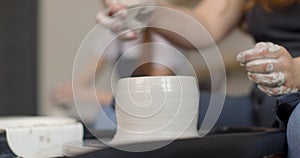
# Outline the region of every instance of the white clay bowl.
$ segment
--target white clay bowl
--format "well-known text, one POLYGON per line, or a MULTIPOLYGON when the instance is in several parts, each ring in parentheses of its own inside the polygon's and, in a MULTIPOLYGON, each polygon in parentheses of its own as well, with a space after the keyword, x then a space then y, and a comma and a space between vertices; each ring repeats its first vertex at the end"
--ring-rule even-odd
POLYGON ((136 142, 147 141, 152 141, 166 139, 171 139, 197 137, 198 135, 197 128, 197 122, 199 98, 198 86, 194 77, 184 76, 156 76, 154 77, 141 77, 121 79, 118 83, 116 94, 116 111, 118 128, 115 136, 111 143, 116 144, 136 142))
POLYGON ((33 117, 29 116, 27 117, 0 117, 0 129, 6 132, 6 137, 9 148, 19 157, 30 158, 58 157, 63 157, 63 152, 62 150, 63 144, 71 142, 81 142, 83 138, 83 128, 82 124, 71 118, 57 117, 33 117))

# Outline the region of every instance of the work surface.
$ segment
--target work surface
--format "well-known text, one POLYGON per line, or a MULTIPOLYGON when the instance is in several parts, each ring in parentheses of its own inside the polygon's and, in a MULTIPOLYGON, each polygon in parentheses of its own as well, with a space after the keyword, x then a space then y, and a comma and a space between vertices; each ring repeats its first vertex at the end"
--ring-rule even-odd
MULTIPOLYGON (((285 135, 284 131, 276 129, 265 129, 261 128, 245 129, 241 128, 229 129, 225 128, 220 130, 215 131, 208 135, 202 138, 195 138, 191 139, 177 140, 166 146, 162 148, 155 150, 147 152, 127 152, 123 151, 113 148, 108 148, 96 151, 78 156, 78 158, 83 158, 106 157, 113 158, 120 157, 124 158, 128 157, 132 158, 139 157, 137 158, 159 157, 163 158, 176 157, 209 157, 248 158, 253 158, 276 155, 283 155, 285 151, 285 146, 286 142, 285 135)), ((124 149, 133 149, 137 147, 150 146, 162 143, 163 142, 152 142, 148 143, 142 143, 126 145, 121 146, 124 149)))

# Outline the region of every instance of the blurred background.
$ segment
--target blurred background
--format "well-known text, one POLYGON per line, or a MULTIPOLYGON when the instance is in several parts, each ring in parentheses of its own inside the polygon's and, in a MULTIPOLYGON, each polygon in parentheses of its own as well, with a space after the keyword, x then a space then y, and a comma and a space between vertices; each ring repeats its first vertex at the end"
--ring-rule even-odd
MULTIPOLYGON (((0 116, 13 115, 53 115, 78 117, 74 106, 58 106, 51 100, 51 93, 54 87, 58 85, 70 82, 72 79, 72 67, 75 56, 80 44, 89 31, 96 25, 95 17, 99 9, 102 8, 100 0, 28 0, 24 1, 18 0, 0 0, 0 104, 0 116)), ((252 39, 238 29, 235 29, 226 39, 218 43, 226 64, 227 72, 227 80, 220 79, 220 85, 227 84, 227 94, 238 96, 248 94, 251 83, 247 80, 246 75, 235 60, 236 54, 242 50, 249 48, 253 45, 252 39)), ((188 53, 187 56, 195 68, 201 85, 205 85, 210 78, 203 62, 199 62, 198 58, 199 54, 193 53, 188 53)), ((98 107, 88 106, 83 109, 87 111, 90 121, 94 120, 98 107)), ((109 76, 102 75, 98 82, 104 85, 109 82, 109 76)), ((107 69, 111 68, 108 65, 107 69)))

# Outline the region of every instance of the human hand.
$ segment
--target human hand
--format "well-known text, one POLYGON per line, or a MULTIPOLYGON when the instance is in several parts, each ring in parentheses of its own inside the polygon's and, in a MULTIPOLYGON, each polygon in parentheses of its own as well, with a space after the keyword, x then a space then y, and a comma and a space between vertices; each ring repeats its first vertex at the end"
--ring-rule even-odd
POLYGON ((97 19, 98 23, 102 24, 102 25, 118 35, 120 35, 121 39, 126 40, 128 40, 137 39, 139 34, 148 24, 152 14, 154 11, 155 7, 145 7, 147 6, 154 5, 156 1, 152 0, 138 0, 134 1, 124 0, 104 0, 104 3, 108 10, 103 12, 103 11, 98 12, 96 19, 97 19), (133 7, 134 6, 137 8, 128 9, 132 7, 133 7))
MULTIPOLYGON (((112 96, 111 92, 98 90, 95 93, 94 89, 93 89, 89 87, 75 86, 77 99, 84 103, 89 104, 96 104, 100 103, 100 105, 110 105, 110 103, 112 100, 112 96)), ((66 84, 64 85, 60 85, 55 87, 51 93, 51 98, 53 102, 57 105, 61 106, 65 106, 74 104, 74 97, 73 93, 74 93, 72 86, 72 84, 66 84)))
POLYGON ((284 95, 285 94, 297 92, 300 84, 299 81, 298 74, 294 60, 289 53, 285 48, 275 44, 262 42, 256 44, 254 48, 245 51, 238 54, 237 59, 246 69, 248 72, 248 78, 252 81, 258 84, 258 88, 269 95, 274 96, 284 95))
POLYGON ((73 95, 72 85, 70 84, 64 84, 66 85, 61 85, 54 87, 54 88, 51 92, 51 98, 52 100, 56 105, 63 106, 69 105, 73 103, 74 102, 73 95))
MULTIPOLYGON (((74 91, 71 83, 69 83, 67 84, 59 85, 54 88, 51 94, 51 97, 54 103, 58 105, 70 105, 74 104, 74 94, 73 96, 74 91)), ((80 97, 79 99, 85 102, 85 103, 89 103, 96 99, 94 99, 94 95, 95 97, 94 91, 90 88, 82 86, 76 86, 76 96, 80 97)))

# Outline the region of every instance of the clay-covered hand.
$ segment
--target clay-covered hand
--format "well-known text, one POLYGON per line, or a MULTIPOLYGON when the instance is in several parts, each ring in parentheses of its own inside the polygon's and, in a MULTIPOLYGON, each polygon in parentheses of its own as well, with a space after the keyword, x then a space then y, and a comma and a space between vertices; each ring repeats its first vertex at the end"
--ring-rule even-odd
POLYGON ((238 54, 237 59, 241 64, 241 65, 245 67, 248 72, 248 78, 254 82, 258 84, 259 89, 271 96, 277 96, 297 92, 300 84, 299 81, 299 76, 296 65, 294 60, 289 53, 284 47, 268 42, 262 42, 256 44, 254 48, 245 51, 238 54))
POLYGON ((155 9, 154 4, 155 6, 155 0, 103 0, 105 5, 108 9, 105 11, 100 11, 97 15, 96 20, 101 24, 115 33, 120 36, 121 39, 129 40, 138 38, 139 33, 147 26, 155 9))

